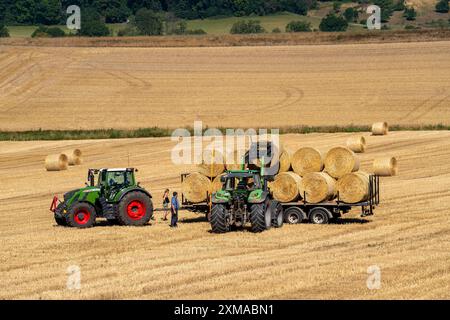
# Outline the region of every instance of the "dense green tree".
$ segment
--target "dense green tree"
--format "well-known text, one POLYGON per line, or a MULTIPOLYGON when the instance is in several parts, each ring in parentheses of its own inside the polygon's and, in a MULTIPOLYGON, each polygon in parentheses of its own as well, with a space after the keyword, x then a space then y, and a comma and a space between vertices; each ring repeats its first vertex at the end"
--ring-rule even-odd
POLYGON ((261 26, 260 21, 256 20, 247 20, 249 21, 244 20, 240 20, 236 22, 235 22, 232 27, 230 31, 231 34, 241 34, 260 33, 264 33, 265 29, 261 26))
POLYGON ((93 8, 85 8, 87 9, 82 9, 81 14, 81 28, 78 32, 79 35, 94 37, 95 36, 99 37, 102 36, 109 36, 110 32, 104 21, 104 18, 93 8))
POLYGON ((61 22, 61 15, 62 9, 60 0, 44 0, 36 2, 35 16, 34 23, 40 24, 51 25, 57 24, 61 22))
POLYGON ((435 8, 436 12, 443 13, 448 13, 449 11, 449 1, 447 0, 441 0, 436 4, 435 8))
POLYGON ((140 9, 136 12, 135 19, 135 23, 138 30, 140 34, 145 35, 163 35, 163 25, 164 21, 161 15, 151 10, 143 8, 144 9, 140 9))
POLYGON ((287 24, 285 29, 287 33, 288 32, 308 32, 312 31, 311 29, 311 25, 309 22, 299 21, 292 21, 287 24))
POLYGON ((356 22, 358 18, 359 15, 358 10, 352 7, 350 7, 346 9, 343 14, 344 18, 349 22, 356 22))
POLYGON ((0 21, 0 38, 9 37, 10 35, 9 36, 9 31, 6 26, 4 26, 0 21))
POLYGON ((344 18, 340 16, 336 16, 335 14, 329 14, 321 20, 319 27, 321 31, 336 32, 341 31, 345 31, 348 27, 348 23, 344 18))

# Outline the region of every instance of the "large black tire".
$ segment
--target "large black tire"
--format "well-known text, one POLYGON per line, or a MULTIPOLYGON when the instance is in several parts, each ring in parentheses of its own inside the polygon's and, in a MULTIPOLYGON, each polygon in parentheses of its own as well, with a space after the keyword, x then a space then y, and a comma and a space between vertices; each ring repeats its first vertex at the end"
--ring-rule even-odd
POLYGON ((54 216, 55 222, 60 226, 67 226, 67 222, 65 218, 65 217, 60 215, 63 207, 64 205, 64 203, 60 203, 57 207, 55 211, 59 213, 58 216, 55 212, 54 216))
POLYGON ((67 225, 71 227, 82 228, 88 228, 93 226, 95 222, 96 218, 96 212, 94 207, 88 203, 82 202, 77 202, 72 204, 67 213, 66 218, 67 225))
POLYGON ((210 222, 212 230, 212 232, 217 233, 225 233, 229 231, 230 231, 230 226, 227 219, 227 214, 228 214, 227 210, 225 206, 221 204, 215 204, 212 208, 210 216, 210 222))
POLYGON ((297 207, 294 206, 289 208, 284 211, 284 222, 290 224, 294 224, 301 223, 305 218, 306 220, 306 215, 303 210, 297 207))
POLYGON ((269 205, 270 203, 268 201, 261 203, 252 205, 250 214, 251 230, 254 232, 261 232, 270 229, 272 222, 272 218, 271 211, 269 205))
POLYGON ((311 223, 316 224, 326 224, 329 222, 329 218, 330 212, 326 208, 320 207, 316 207, 310 211, 309 219, 311 223))
POLYGON ((270 208, 272 215, 272 226, 276 228, 278 228, 282 227, 284 220, 283 212, 283 208, 280 202, 273 200, 270 203, 270 208))
POLYGON ((135 226, 142 226, 148 223, 151 218, 153 214, 153 205, 151 200, 148 195, 142 192, 137 191, 133 191, 128 193, 123 197, 119 203, 117 219, 120 225, 135 226))

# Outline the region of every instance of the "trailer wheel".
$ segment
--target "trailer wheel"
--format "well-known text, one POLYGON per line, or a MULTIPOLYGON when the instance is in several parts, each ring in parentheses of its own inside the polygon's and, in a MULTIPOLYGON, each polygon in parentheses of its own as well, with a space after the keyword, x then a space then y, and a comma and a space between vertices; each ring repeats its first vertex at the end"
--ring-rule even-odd
POLYGON ((320 207, 319 207, 312 209, 310 212, 309 219, 311 223, 316 224, 327 224, 329 220, 329 216, 332 214, 326 208, 320 207))
POLYGON ((270 204, 270 208, 272 213, 272 226, 276 228, 278 228, 282 227, 284 220, 283 213, 283 209, 282 205, 278 201, 272 200, 270 204))
POLYGON ((297 207, 291 207, 287 209, 286 209, 284 213, 284 219, 285 223, 293 224, 297 224, 302 222, 306 217, 306 215, 303 210, 297 207))
POLYGON ((210 218, 210 222, 212 230, 212 232, 217 233, 225 233, 227 232, 231 229, 227 220, 227 214, 228 214, 227 210, 225 206, 221 204, 215 204, 212 208, 210 218))

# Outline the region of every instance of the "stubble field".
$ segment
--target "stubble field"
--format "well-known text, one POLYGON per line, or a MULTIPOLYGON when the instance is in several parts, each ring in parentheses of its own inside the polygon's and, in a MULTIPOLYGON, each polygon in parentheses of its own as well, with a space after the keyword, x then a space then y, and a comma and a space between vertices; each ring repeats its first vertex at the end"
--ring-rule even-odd
MULTIPOLYGON (((171 165, 170 156, 174 143, 168 138, 40 142, 0 142, 0 169, 2 180, 0 187, 0 271, 1 275, 0 298, 62 298, 66 299, 89 298, 103 299, 118 298, 142 299, 287 298, 377 299, 382 298, 450 298, 450 150, 450 132, 394 132, 384 137, 375 137, 365 133, 368 143, 368 152, 362 155, 362 168, 368 170, 374 157, 386 154, 397 156, 399 163, 399 176, 381 179, 381 203, 373 217, 359 218, 359 212, 351 212, 335 224, 320 226, 307 224, 289 225, 260 234, 254 234, 246 230, 220 235, 211 234, 209 225, 201 215, 182 211, 178 230, 170 229, 167 222, 161 220, 161 211, 156 212, 157 219, 148 226, 138 228, 100 225, 86 230, 57 227, 48 209, 52 196, 82 186, 88 167, 127 167, 129 153, 130 165, 139 168, 138 180, 153 193, 155 206, 160 207, 163 188, 180 191, 179 173, 189 168, 171 165), (60 172, 46 172, 43 168, 43 159, 47 153, 60 151, 68 147, 80 147, 85 153, 85 164, 60 172), (66 288, 67 268, 73 264, 81 269, 81 291, 71 291, 66 288), (381 289, 369 290, 366 285, 368 268, 375 265, 381 269, 381 289)), ((344 143, 349 134, 286 135, 281 138, 287 147, 316 146, 324 150, 332 146, 344 143)))
POLYGON ((54 129, 91 129, 105 128, 128 129, 157 126, 173 128, 193 125, 193 120, 202 120, 207 126, 238 127, 279 127, 301 125, 365 125, 382 120, 397 124, 450 124, 448 109, 450 90, 450 41, 430 42, 327 45, 246 47, 174 48, 85 48, 0 46, 0 129, 5 130, 54 129))

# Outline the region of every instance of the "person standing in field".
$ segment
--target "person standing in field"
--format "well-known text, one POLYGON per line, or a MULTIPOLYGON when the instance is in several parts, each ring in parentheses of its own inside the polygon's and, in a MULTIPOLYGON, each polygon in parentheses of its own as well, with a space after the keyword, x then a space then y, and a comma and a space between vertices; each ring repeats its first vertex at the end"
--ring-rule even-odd
POLYGON ((178 218, 178 214, 179 204, 177 197, 177 192, 173 192, 173 196, 171 202, 171 222, 170 227, 177 227, 178 218))
POLYGON ((169 189, 166 189, 163 195, 163 203, 164 215, 163 220, 166 221, 167 221, 167 216, 169 211, 168 210, 170 201, 169 196, 169 189))

